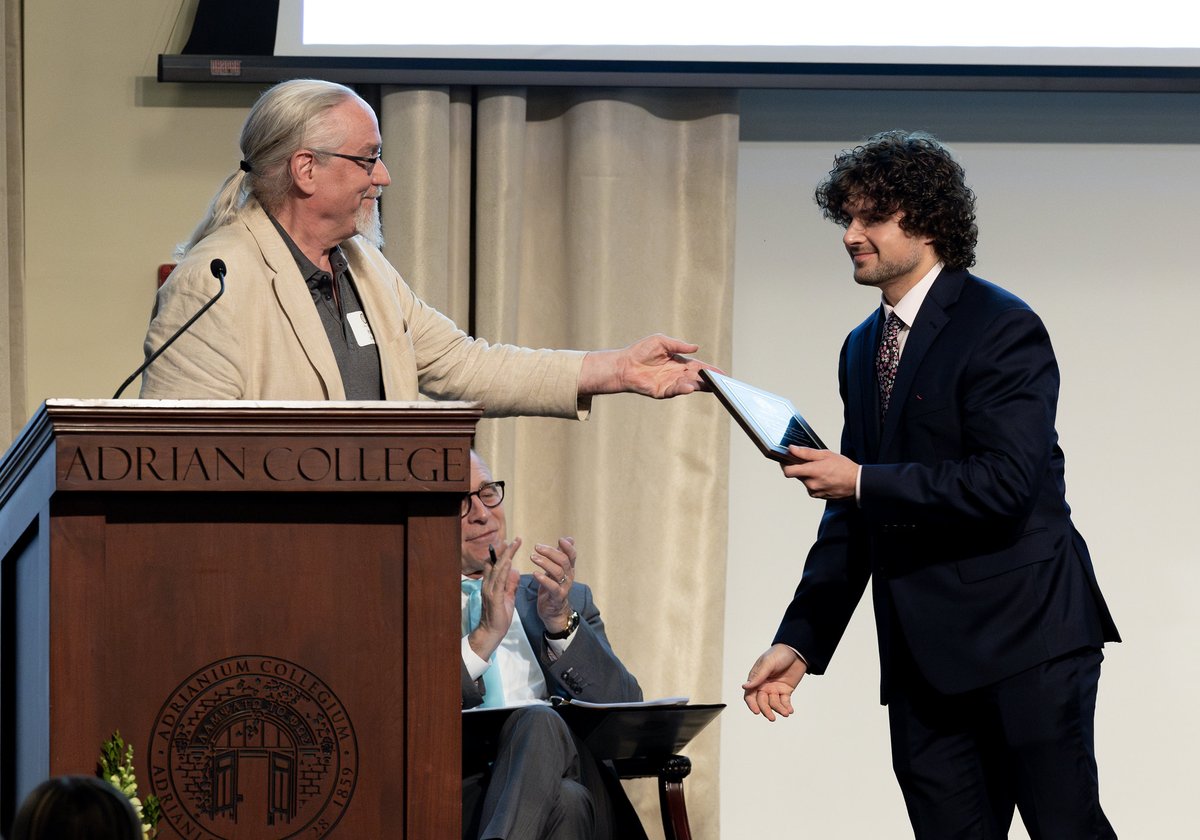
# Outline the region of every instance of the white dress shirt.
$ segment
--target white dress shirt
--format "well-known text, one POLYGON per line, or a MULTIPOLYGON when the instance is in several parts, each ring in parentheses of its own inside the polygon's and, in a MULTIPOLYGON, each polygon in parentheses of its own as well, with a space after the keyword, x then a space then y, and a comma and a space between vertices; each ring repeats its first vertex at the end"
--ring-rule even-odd
MULTIPOLYGON (((901 358, 912 325, 932 285, 944 267, 942 262, 938 261, 922 279, 908 291, 894 307, 887 303, 886 299, 880 300, 885 321, 893 310, 902 323, 897 338, 898 347, 901 358)), ((861 484, 862 466, 859 465, 856 478, 855 495, 856 502, 861 503, 861 484)))
MULTIPOLYGON (((514 609, 512 622, 495 654, 495 667, 500 668, 504 697, 502 706, 522 705, 548 700, 548 690, 542 671, 522 624, 519 613, 514 609)), ((493 665, 487 660, 481 659, 470 646, 468 636, 464 635, 461 640, 462 660, 471 678, 477 680, 493 665)), ((577 635, 577 631, 564 640, 546 640, 550 650, 552 659, 562 654, 577 635)), ((461 593, 461 607, 465 622, 468 599, 467 593, 461 593)))

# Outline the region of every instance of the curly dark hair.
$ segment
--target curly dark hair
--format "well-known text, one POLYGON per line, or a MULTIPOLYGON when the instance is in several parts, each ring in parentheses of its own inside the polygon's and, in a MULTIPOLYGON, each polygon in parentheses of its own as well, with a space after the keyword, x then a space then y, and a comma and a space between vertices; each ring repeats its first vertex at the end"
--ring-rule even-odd
POLYGON ((874 135, 862 145, 838 154, 832 170, 815 191, 815 199, 825 218, 848 228, 852 220, 846 206, 861 203, 869 210, 871 221, 882 221, 901 211, 900 227, 909 234, 931 237, 937 254, 947 267, 965 269, 974 265, 978 229, 975 223, 975 194, 965 183, 965 172, 943 145, 927 133, 893 130, 874 135))

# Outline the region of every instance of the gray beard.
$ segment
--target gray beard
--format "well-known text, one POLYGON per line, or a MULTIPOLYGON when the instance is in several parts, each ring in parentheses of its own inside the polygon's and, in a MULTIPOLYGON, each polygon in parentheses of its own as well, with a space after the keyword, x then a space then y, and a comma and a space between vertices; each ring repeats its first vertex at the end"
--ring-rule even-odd
POLYGON ((384 244, 378 198, 360 207, 356 215, 356 233, 369 243, 380 250, 384 244))

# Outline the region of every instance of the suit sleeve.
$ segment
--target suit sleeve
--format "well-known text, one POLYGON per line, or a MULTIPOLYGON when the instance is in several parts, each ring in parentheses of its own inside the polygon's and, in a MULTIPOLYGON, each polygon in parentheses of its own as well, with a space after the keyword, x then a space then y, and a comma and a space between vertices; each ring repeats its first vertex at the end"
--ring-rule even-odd
POLYGON ((571 590, 570 599, 581 619, 576 635, 565 652, 554 661, 550 660, 542 634, 545 628, 539 623, 529 629, 531 638, 536 638, 535 650, 547 679, 549 693, 592 702, 622 702, 639 701, 643 699, 642 691, 636 679, 625 667, 613 651, 605 632, 603 620, 593 600, 590 588, 577 583, 571 590))
POLYGON ((478 681, 472 679, 465 664, 460 658, 460 662, 462 697, 462 708, 466 709, 480 706, 483 702, 483 694, 482 687, 478 681))
POLYGON ((591 400, 578 394, 578 383, 585 352, 572 350, 532 349, 504 344, 495 344, 468 335, 444 315, 418 298, 392 268, 391 276, 399 296, 405 324, 415 357, 416 371, 421 392, 435 399, 474 400, 482 402, 487 416, 539 415, 582 420, 589 413, 591 400))
POLYGON ((1054 424, 1060 376, 1050 340, 1041 320, 1030 310, 1013 308, 1000 313, 980 331, 978 341, 965 349, 966 360, 949 385, 945 401, 919 412, 907 405, 900 435, 904 442, 903 463, 865 465, 862 470, 860 507, 864 518, 878 525, 929 525, 958 528, 1016 528, 1027 519, 1036 503, 1056 447, 1054 424))
MULTIPOLYGON (((808 554, 800 582, 780 624, 773 643, 788 644, 804 657, 812 674, 824 673, 870 578, 870 563, 865 544, 860 513, 853 500, 828 502, 819 527, 817 538, 808 554)), ((851 426, 848 406, 844 420, 841 451, 857 461, 851 426)), ((839 385, 845 407, 847 390, 846 356, 847 346, 843 345, 839 366, 839 385)))

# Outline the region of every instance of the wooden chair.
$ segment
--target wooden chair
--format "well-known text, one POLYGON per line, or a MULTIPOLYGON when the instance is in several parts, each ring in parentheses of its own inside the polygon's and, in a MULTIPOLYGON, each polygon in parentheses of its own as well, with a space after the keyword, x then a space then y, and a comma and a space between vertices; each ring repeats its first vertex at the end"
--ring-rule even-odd
MULTIPOLYGON (((691 759, 678 753, 725 708, 725 704, 653 704, 626 706, 619 704, 608 707, 585 704, 556 703, 555 707, 575 734, 598 760, 611 764, 618 779, 657 778, 661 819, 666 840, 692 840, 682 785, 692 769, 691 759)), ((472 745, 471 756, 464 755, 464 776, 494 759, 500 730, 512 709, 495 709, 463 715, 463 741, 472 745)))
POLYGON ((692 767, 690 759, 685 756, 674 754, 663 757, 637 757, 613 760, 613 765, 619 777, 625 779, 654 777, 658 779, 658 789, 662 823, 666 840, 692 840, 684 796, 684 779, 690 774, 692 767))

